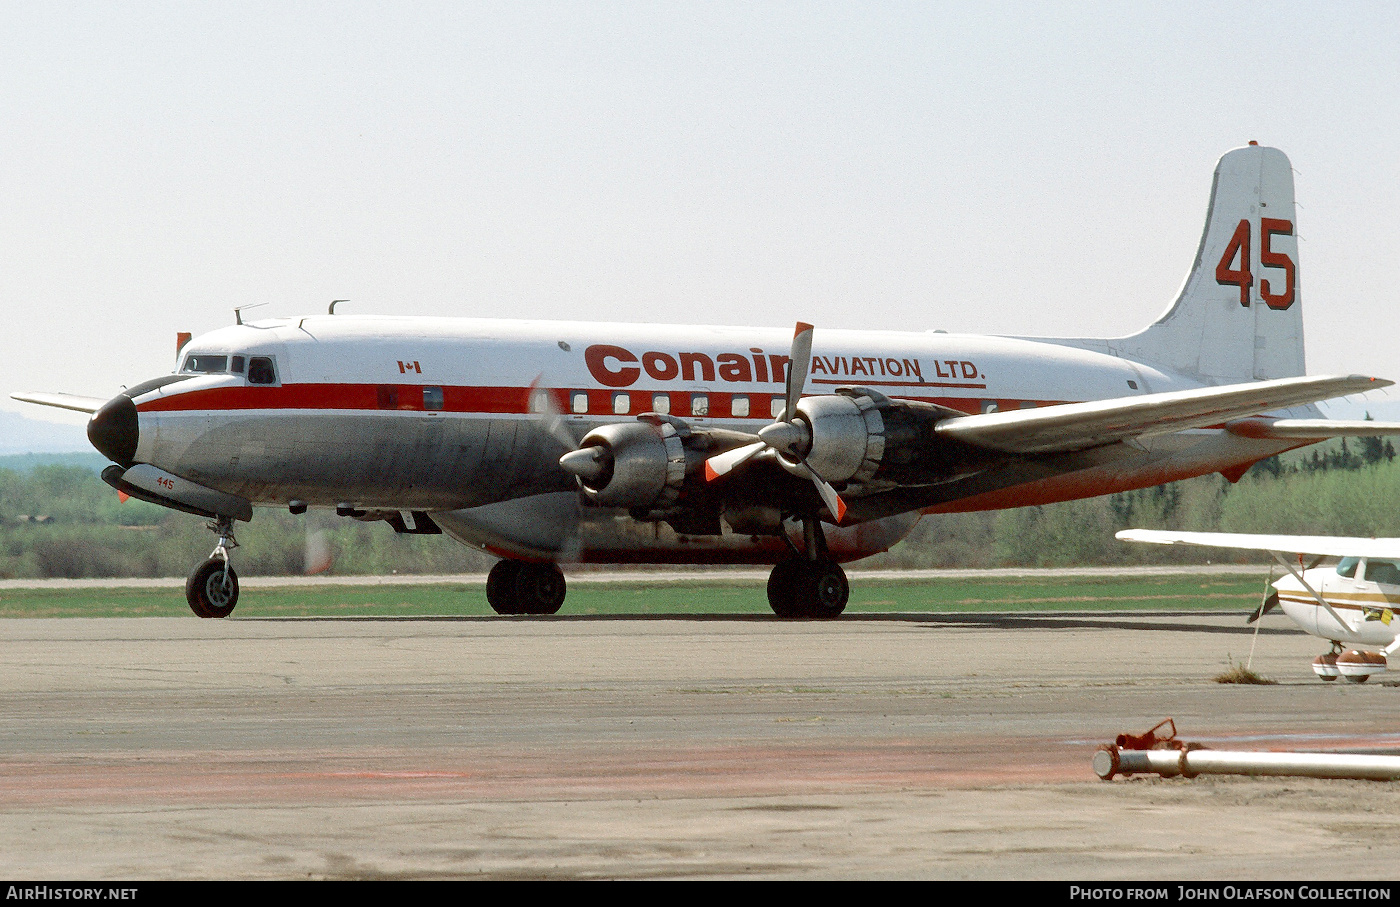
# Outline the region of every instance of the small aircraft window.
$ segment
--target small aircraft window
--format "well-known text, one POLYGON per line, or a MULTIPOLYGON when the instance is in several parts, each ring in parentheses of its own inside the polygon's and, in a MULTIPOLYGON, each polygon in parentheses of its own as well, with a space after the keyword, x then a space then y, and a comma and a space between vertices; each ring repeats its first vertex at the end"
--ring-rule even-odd
POLYGON ((443 409, 444 405, 444 395, 441 387, 426 386, 422 389, 423 395, 423 405, 425 410, 434 411, 439 411, 443 409))
POLYGON ((694 394, 691 398, 691 415, 701 417, 708 416, 709 405, 708 396, 703 394, 694 394))
POLYGON ((731 408, 732 416, 742 418, 748 417, 750 410, 748 397, 743 395, 735 395, 732 399, 731 408))
POLYGON ((223 373, 227 370, 228 356, 193 354, 186 358, 182 371, 207 374, 223 373))
POLYGON ((1400 566, 1391 561, 1378 560, 1367 560, 1366 579, 1373 582, 1394 585, 1400 585, 1400 566))
POLYGON ((659 414, 668 414, 670 410, 669 400, 669 396, 665 394, 657 394, 652 396, 652 411, 659 414))
POLYGON ((397 388, 390 385, 381 385, 376 388, 377 405, 379 409, 383 409, 392 410, 397 408, 398 398, 397 388))
POLYGON ((577 392, 572 395, 571 407, 574 414, 587 414, 589 407, 589 400, 587 392, 577 392))
POLYGON ((613 410, 615 415, 626 415, 630 413, 631 405, 630 394, 625 392, 614 394, 613 400, 613 410))
POLYGON ((1353 557, 1345 557, 1339 563, 1336 569, 1338 574, 1344 577, 1354 577, 1359 562, 1359 558, 1353 557))
POLYGON ((231 360, 230 371, 234 374, 243 374, 245 366, 245 357, 241 356, 233 356, 231 360))
POLYGON ((772 397, 770 403, 770 414, 772 418, 779 418, 782 414, 785 408, 785 400, 781 397, 772 397))
POLYGON ((253 384, 259 384, 268 385, 276 383, 276 376, 272 358, 267 357, 254 357, 249 360, 248 367, 248 381, 253 384))
MULTIPOLYGON (((541 390, 534 391, 530 398, 529 409, 532 414, 542 414, 547 412, 549 408, 548 392, 541 390)), ((426 399, 426 388, 425 390, 425 401, 426 399)))

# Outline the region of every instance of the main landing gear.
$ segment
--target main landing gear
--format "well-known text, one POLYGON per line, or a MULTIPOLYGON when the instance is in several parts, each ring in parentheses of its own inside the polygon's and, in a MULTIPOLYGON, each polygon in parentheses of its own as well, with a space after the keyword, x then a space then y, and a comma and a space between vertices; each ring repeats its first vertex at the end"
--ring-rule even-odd
POLYGON ((800 552, 788 542, 793 549, 793 556, 776 564, 767 583, 767 593, 771 609, 779 618, 832 619, 843 613, 849 597, 849 583, 841 566, 830 558, 820 524, 815 516, 803 517, 804 551, 800 552))
POLYGON ((488 574, 487 585, 487 599, 493 610, 502 615, 545 615, 557 613, 566 597, 566 582, 561 570, 554 563, 535 563, 513 560, 501 560, 496 563, 488 574))
POLYGON ((239 591, 238 576, 229 562, 228 549, 239 546, 233 534, 233 520, 227 517, 221 517, 209 524, 209 528, 218 534, 218 540, 210 557, 197 566, 188 577, 186 587, 187 600, 193 612, 201 618, 223 618, 232 613, 237 602, 239 591))

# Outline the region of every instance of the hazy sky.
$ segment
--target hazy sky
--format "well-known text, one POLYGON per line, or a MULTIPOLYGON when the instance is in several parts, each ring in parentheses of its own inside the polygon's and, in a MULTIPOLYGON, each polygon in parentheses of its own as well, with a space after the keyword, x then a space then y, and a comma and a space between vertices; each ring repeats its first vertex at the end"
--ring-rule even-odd
MULTIPOLYGON (((1185 276, 1200 236, 1215 161, 1249 139, 1284 149, 1295 166, 1309 372, 1359 372, 1400 379, 1395 347, 1400 244, 1400 4, 1388 3, 467 3, 73 3, 0 0, 0 391, 49 390, 104 396, 172 367, 176 331, 200 332, 233 322, 233 307, 265 303, 250 318, 324 312, 330 299, 350 299, 341 312, 785 325, 1111 336, 1133 332, 1159 316, 1185 276)), ((42 419, 63 416, 4 398, 0 407, 42 419)))

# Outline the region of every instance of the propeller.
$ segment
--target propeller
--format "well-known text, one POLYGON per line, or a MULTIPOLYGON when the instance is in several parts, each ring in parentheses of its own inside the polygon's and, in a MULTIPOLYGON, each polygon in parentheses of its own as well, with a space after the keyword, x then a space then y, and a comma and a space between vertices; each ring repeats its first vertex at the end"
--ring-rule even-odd
POLYGON ((810 365, 814 326, 799 321, 796 326, 789 358, 785 391, 785 407, 776 420, 759 431, 755 441, 707 459, 705 463, 706 481, 715 481, 752 459, 761 455, 776 457, 781 465, 793 474, 811 481, 838 525, 844 520, 846 506, 834 488, 809 465, 806 458, 812 447, 812 433, 807 423, 798 419, 797 407, 804 389, 810 365))

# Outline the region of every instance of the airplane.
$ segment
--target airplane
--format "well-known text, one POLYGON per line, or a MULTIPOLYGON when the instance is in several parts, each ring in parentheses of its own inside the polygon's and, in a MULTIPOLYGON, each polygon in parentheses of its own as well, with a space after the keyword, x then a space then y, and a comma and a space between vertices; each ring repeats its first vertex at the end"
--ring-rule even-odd
POLYGON ((1393 619, 1400 602, 1400 538, 1362 538, 1142 530, 1119 531, 1115 537, 1124 541, 1268 551, 1288 572, 1272 584, 1275 590, 1248 619, 1251 623, 1278 607, 1306 633, 1331 641, 1331 650, 1313 660, 1313 670, 1323 681, 1334 681, 1339 677, 1358 683, 1387 670, 1389 656, 1400 648, 1400 623, 1393 619), (1341 558, 1335 566, 1319 566, 1323 558, 1341 558))
POLYGON ((843 564, 890 549, 926 514, 1016 507, 1103 495, 1220 471, 1234 481, 1259 460, 1331 437, 1400 433, 1400 423, 1323 420, 1315 402, 1390 385, 1365 375, 1306 376, 1292 169, 1284 152, 1251 142, 1219 159, 1196 260, 1166 314, 1136 334, 1117 338, 1041 338, 919 332, 766 328, 347 315, 335 313, 242 322, 178 342, 175 372, 133 384, 109 400, 58 393, 14 393, 18 400, 88 412, 88 439, 112 462, 102 476, 121 493, 208 518, 218 542, 186 582, 189 606, 200 617, 227 617, 238 600, 234 528, 260 506, 333 508, 342 517, 387 521, 398 532, 442 534, 500 557, 488 575, 486 599, 498 614, 555 614, 567 594, 560 563, 773 564, 766 595, 778 617, 828 619, 842 614, 850 592, 843 564))

